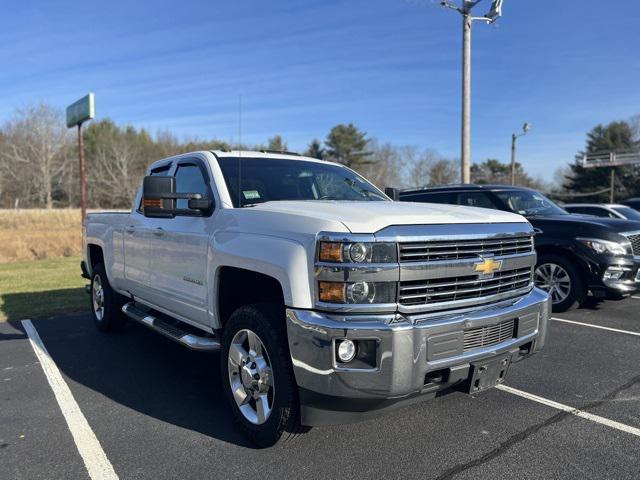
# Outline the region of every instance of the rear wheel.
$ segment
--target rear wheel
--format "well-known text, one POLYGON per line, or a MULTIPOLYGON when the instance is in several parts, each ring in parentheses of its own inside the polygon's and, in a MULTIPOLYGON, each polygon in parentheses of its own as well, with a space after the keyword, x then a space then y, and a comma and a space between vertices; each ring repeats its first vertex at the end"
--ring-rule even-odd
POLYGON ((257 304, 242 307, 235 311, 225 326, 222 345, 221 364, 221 376, 230 406, 239 425, 252 442, 260 447, 269 447, 281 441, 292 438, 303 431, 300 423, 298 394, 288 350, 284 325, 284 313, 280 306, 268 304, 257 304))
POLYGON ((586 289, 578 271, 571 263, 561 256, 555 255, 543 255, 539 257, 534 274, 534 281, 536 286, 548 292, 551 297, 552 303, 552 310, 555 312, 563 312, 568 310, 576 304, 582 304, 586 297, 586 289))
POLYGON ((126 321, 125 317, 121 310, 125 300, 124 298, 112 289, 109 283, 104 266, 100 263, 93 267, 91 283, 91 307, 94 323, 99 330, 106 332, 122 328, 126 321))

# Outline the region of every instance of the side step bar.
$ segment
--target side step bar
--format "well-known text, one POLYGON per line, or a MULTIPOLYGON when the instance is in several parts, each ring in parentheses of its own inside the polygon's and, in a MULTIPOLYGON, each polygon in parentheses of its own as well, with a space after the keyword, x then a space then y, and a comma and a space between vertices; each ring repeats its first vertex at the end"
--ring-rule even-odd
POLYGON ((182 345, 190 349, 200 351, 218 351, 221 346, 220 341, 214 338, 194 335, 194 334, 183 330, 178 326, 174 325, 154 316, 150 313, 140 309, 136 306, 134 302, 129 302, 122 307, 122 311, 130 318, 173 340, 182 345))

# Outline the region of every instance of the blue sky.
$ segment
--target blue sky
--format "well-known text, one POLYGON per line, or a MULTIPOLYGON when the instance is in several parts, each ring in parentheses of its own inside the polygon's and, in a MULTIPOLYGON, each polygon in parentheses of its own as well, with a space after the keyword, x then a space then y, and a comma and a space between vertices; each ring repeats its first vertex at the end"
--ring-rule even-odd
MULTIPOLYGON (((382 142, 436 149, 444 155, 459 157, 461 24, 458 13, 442 10, 433 0, 265 0, 178 2, 141 0, 121 2, 112 0, 108 2, 48 1, 3 2, 0 29, 0 122, 10 118, 15 108, 41 99, 62 108, 89 91, 95 92, 97 115, 155 131, 168 129, 182 136, 238 140, 238 98, 243 97, 243 142, 262 142, 279 132, 293 149, 302 150, 313 137, 324 138, 332 125, 352 122, 382 142)), ((510 135, 527 120, 535 127, 519 144, 519 158, 530 172, 548 179, 584 145, 585 132, 595 125, 640 114, 640 11, 635 0, 539 0, 504 0, 504 17, 494 26, 473 24, 473 162, 493 157, 507 162, 510 154, 510 135)), ((475 11, 486 12, 490 0, 484 0, 475 11)))

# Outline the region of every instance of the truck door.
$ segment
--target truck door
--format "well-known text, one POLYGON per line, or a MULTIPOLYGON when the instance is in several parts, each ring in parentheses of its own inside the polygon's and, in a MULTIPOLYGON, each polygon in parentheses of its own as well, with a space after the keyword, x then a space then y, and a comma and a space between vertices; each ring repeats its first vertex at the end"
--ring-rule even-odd
MULTIPOLYGON (((163 309, 195 322, 207 325, 207 306, 208 293, 207 283, 209 238, 210 214, 203 216, 179 215, 172 219, 151 219, 150 230, 150 285, 155 292, 151 301, 163 309)), ((175 171, 177 193, 200 193, 203 197, 213 199, 210 184, 210 176, 204 162, 198 158, 180 160, 177 164, 175 171)), ((188 200, 178 200, 176 207, 180 209, 188 209, 188 200)))
MULTIPOLYGON (((139 191, 135 201, 135 207, 129 216, 129 220, 124 227, 123 243, 124 255, 124 277, 123 288, 140 298, 148 300, 151 279, 150 264, 150 242, 152 235, 150 227, 151 219, 144 217, 142 210, 142 192, 139 191)), ((171 162, 151 170, 150 175, 166 175, 170 174, 171 162)))

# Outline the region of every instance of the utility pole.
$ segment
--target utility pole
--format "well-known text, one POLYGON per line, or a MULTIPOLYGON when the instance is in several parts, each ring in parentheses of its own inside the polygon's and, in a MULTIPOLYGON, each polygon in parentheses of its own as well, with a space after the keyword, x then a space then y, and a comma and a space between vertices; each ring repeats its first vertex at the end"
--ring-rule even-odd
POLYGON ((531 127, 530 123, 525 123, 522 128, 522 133, 518 134, 512 133, 511 156, 511 185, 515 185, 516 161, 516 142, 518 138, 527 134, 531 127))
POLYGON ((471 13, 472 9, 482 0, 462 0, 460 7, 449 0, 441 0, 441 6, 458 11, 462 16, 463 22, 463 37, 462 41, 463 45, 462 57, 462 109, 461 142, 461 179, 462 183, 470 183, 471 145, 471 33, 473 21, 480 20, 490 24, 496 21, 502 14, 502 6, 503 0, 493 0, 490 11, 485 16, 479 17, 473 17, 471 13))

